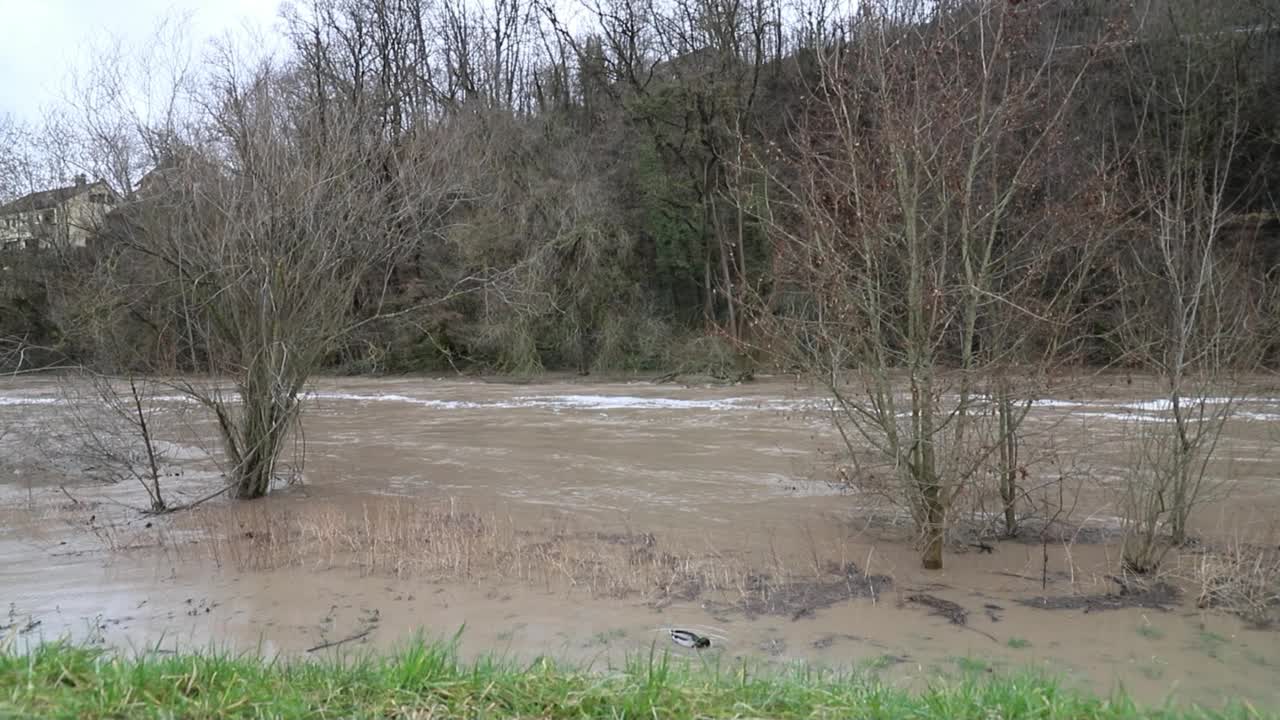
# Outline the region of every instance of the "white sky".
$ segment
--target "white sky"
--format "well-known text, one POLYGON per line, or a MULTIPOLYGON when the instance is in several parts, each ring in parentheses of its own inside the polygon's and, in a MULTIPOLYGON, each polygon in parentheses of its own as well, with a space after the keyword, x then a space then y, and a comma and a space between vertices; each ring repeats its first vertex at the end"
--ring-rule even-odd
POLYGON ((131 47, 146 44, 164 18, 181 21, 185 18, 191 49, 197 57, 205 51, 210 41, 230 33, 241 36, 254 31, 268 43, 276 42, 280 0, 0 0, 0 115, 9 114, 18 120, 37 121, 44 109, 64 97, 68 75, 82 65, 90 49, 119 40, 131 47))

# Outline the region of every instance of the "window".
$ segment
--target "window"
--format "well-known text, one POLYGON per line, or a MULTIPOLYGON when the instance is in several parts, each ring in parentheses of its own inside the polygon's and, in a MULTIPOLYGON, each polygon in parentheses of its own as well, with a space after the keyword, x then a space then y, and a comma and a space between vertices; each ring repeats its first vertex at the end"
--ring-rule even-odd
POLYGON ((55 213, 52 209, 44 212, 43 217, 43 223, 47 225, 52 225, 55 221, 55 213))
POLYGON ((89 203, 96 204, 104 205, 108 204, 108 197, 106 193, 91 193, 89 197, 89 203))

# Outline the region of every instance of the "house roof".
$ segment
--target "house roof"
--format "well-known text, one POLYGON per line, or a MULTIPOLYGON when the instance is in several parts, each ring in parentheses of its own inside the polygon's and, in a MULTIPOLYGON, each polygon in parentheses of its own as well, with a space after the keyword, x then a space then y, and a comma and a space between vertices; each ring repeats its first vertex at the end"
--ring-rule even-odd
POLYGON ((172 165, 166 165, 154 168, 142 176, 134 186, 140 195, 149 195, 171 187, 180 168, 172 165))
POLYGON ((70 199, 90 190, 102 187, 110 189, 103 180, 93 182, 74 185, 34 192, 0 206, 0 215, 22 212, 37 211, 55 207, 70 199))

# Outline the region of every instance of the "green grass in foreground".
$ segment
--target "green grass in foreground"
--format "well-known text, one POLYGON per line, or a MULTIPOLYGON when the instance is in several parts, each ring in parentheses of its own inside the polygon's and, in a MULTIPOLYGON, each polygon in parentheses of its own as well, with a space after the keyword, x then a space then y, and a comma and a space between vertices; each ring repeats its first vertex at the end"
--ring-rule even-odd
POLYGON ((915 693, 882 685, 869 676, 838 675, 811 670, 782 675, 755 675, 742 666, 726 669, 687 664, 659 654, 633 662, 620 671, 577 670, 543 660, 523 667, 487 659, 464 665, 448 645, 417 643, 389 656, 287 663, 214 653, 126 656, 59 643, 41 645, 24 654, 0 653, 0 718, 209 718, 232 717, 328 718, 704 718, 708 717, 781 718, 1098 718, 1261 717, 1243 705, 1221 713, 1189 709, 1144 709, 1122 696, 1104 699, 1064 690, 1052 682, 1031 676, 938 680, 927 690, 915 693))

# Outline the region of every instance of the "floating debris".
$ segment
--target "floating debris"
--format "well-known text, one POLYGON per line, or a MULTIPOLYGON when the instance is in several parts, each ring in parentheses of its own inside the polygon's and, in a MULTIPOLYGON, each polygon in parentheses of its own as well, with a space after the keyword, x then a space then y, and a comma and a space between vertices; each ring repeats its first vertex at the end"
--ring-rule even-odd
POLYGON ((930 614, 947 618, 952 624, 961 625, 966 625, 968 612, 961 606, 954 602, 924 593, 917 593, 907 596, 906 601, 930 608, 930 614))

